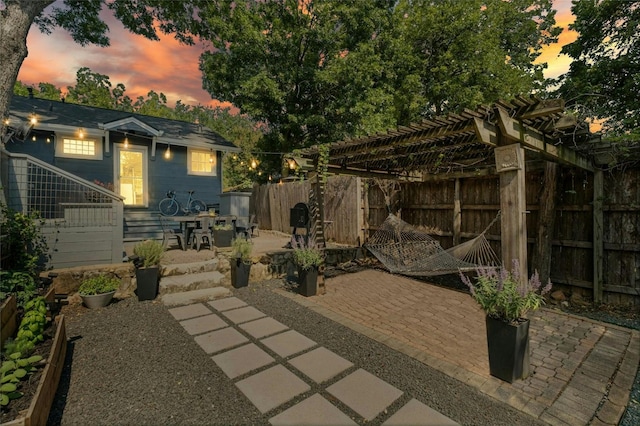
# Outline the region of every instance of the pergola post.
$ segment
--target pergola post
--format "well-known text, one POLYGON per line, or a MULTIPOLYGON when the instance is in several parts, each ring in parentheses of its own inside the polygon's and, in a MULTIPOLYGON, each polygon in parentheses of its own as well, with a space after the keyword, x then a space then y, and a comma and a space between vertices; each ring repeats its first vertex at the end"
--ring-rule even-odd
POLYGON ((496 147, 495 152, 496 168, 500 178, 501 237, 502 256, 503 266, 510 270, 514 259, 518 259, 521 273, 521 279, 526 280, 528 275, 527 254, 526 207, 526 196, 524 150, 519 143, 496 147))

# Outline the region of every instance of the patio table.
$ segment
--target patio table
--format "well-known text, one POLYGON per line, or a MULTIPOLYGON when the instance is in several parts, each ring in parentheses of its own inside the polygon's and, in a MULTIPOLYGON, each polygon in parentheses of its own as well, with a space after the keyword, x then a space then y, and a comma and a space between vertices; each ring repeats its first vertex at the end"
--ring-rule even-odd
POLYGON ((199 215, 189 215, 172 217, 171 220, 179 223, 182 234, 183 234, 185 243, 183 249, 185 250, 191 245, 189 244, 192 232, 194 229, 200 227, 203 219, 213 219, 213 221, 209 221, 210 226, 219 225, 231 224, 235 235, 237 217, 234 215, 217 215, 212 218, 207 212, 199 215))

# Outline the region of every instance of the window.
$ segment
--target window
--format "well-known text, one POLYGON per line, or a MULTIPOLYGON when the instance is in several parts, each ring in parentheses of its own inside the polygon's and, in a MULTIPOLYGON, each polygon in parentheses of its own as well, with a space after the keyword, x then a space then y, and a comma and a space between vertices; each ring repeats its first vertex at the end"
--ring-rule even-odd
POLYGON ((216 175, 216 152, 212 150, 208 150, 188 149, 188 173, 193 175, 214 176, 216 175))
POLYGON ((102 160, 102 144, 96 140, 90 139, 79 139, 72 137, 59 137, 59 141, 56 145, 56 157, 79 158, 93 160, 102 160))

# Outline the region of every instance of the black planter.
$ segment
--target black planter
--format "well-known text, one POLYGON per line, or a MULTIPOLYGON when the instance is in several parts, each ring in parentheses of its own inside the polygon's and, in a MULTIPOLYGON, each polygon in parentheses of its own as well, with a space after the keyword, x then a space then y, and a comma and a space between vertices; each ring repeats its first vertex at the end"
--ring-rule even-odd
POLYGON ((217 230, 213 229, 214 245, 217 247, 229 247, 232 245, 232 241, 234 236, 234 230, 217 230))
POLYGON ((298 268, 298 288, 300 294, 307 297, 317 295, 317 290, 318 268, 313 267, 305 270, 301 268, 298 268))
POLYGON ((231 259, 231 278, 232 284, 234 288, 239 288, 248 286, 249 279, 251 266, 251 263, 246 263, 239 259, 231 259))
POLYGON ((529 358, 529 320, 524 320, 518 324, 514 325, 498 320, 486 316, 486 324, 490 371, 491 375, 507 382, 511 383, 516 380, 526 378, 529 374, 530 363, 529 358))
POLYGON ((141 268, 136 268, 136 274, 137 288, 136 293, 139 301, 148 300, 152 300, 156 298, 158 293, 159 275, 159 269, 158 265, 153 267, 141 268))

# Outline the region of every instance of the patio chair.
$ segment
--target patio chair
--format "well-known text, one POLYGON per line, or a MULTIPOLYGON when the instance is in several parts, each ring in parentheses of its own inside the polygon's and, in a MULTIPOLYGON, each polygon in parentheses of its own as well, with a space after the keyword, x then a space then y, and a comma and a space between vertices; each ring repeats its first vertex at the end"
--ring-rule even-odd
POLYGON ((248 218, 248 220, 246 216, 242 219, 238 220, 236 227, 236 235, 244 234, 245 239, 250 239, 258 229, 258 225, 255 221, 255 213, 248 218))
POLYGON ((163 239, 162 244, 165 249, 168 247, 169 241, 170 239, 175 238, 179 245, 182 250, 186 249, 187 242, 185 241, 185 237, 183 232, 181 228, 172 228, 169 222, 168 218, 160 214, 159 216, 162 229, 163 233, 163 239))
POLYGON ((207 217, 203 217, 199 222, 200 227, 196 228, 192 231, 192 248, 195 244, 199 252, 201 244, 206 242, 209 246, 210 250, 215 250, 214 241, 213 235, 211 229, 211 220, 207 217))

